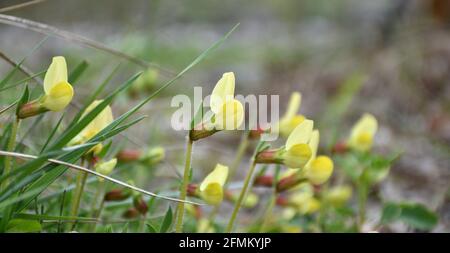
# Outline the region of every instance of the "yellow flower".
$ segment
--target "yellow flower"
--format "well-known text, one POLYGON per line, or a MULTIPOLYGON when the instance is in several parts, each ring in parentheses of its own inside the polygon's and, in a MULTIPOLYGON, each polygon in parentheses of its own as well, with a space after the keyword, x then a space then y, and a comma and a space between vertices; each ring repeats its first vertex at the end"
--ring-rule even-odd
POLYGON ((200 196, 209 204, 213 205, 217 205, 221 203, 223 199, 224 192, 223 187, 226 181, 228 174, 228 167, 220 164, 217 164, 214 170, 209 174, 206 177, 201 183, 199 188, 200 192, 200 196))
POLYGON ((332 174, 334 165, 332 160, 329 157, 325 156, 318 156, 317 158, 313 160, 310 166, 305 171, 306 176, 310 182, 316 185, 318 185, 322 184, 328 180, 332 174))
POLYGON ((301 93, 297 92, 293 92, 291 96, 289 101, 288 108, 286 112, 280 120, 279 123, 279 131, 282 136, 285 137, 289 136, 290 133, 301 123, 306 119, 303 115, 296 114, 299 110, 301 103, 301 93))
POLYGON ((326 193, 325 197, 326 201, 330 203, 332 205, 338 207, 343 205, 344 204, 351 198, 352 194, 352 189, 350 186, 344 185, 346 186, 338 186, 331 189, 326 193))
POLYGON ((165 157, 165 149, 162 147, 156 147, 148 150, 140 160, 150 166, 160 163, 165 157))
POLYGON ((312 153, 311 149, 308 143, 311 137, 313 128, 313 120, 305 120, 295 128, 289 136, 286 142, 285 148, 286 152, 282 153, 283 163, 290 168, 303 168, 307 163, 311 157, 312 153))
POLYGON ((378 124, 376 119, 373 115, 366 113, 359 119, 357 123, 353 126, 348 142, 349 147, 355 150, 360 151, 367 151, 371 149, 373 143, 373 139, 378 127, 378 124))
POLYGON ((320 135, 318 130, 314 130, 311 135, 311 137, 308 144, 311 150, 311 155, 310 159, 305 166, 303 173, 308 180, 312 183, 316 185, 321 184, 328 180, 331 175, 333 171, 333 166, 334 168, 333 162, 329 157, 325 156, 321 156, 317 157, 317 152, 319 144, 320 135))
POLYGON ((317 199, 313 197, 309 199, 308 199, 304 205, 301 209, 300 211, 304 214, 311 214, 318 211, 320 209, 321 205, 320 201, 317 199))
MULTIPOLYGON (((105 162, 98 162, 94 167, 95 171, 103 175, 107 175, 106 176, 111 174, 117 163, 117 159, 115 158, 105 162)), ((103 181, 104 179, 99 177, 99 181, 103 181)))
POLYGON ((213 90, 210 100, 210 104, 211 110, 214 114, 214 125, 215 129, 220 130, 234 130, 238 128, 243 122, 244 114, 243 105, 239 101, 234 98, 235 82, 235 77, 233 72, 227 72, 229 73, 224 73, 222 77, 218 82, 213 90))
POLYGON ((249 192, 245 198, 245 199, 242 204, 245 208, 251 208, 255 207, 259 200, 259 196, 251 192, 249 192))
MULTIPOLYGON (((106 106, 79 134, 68 144, 71 145, 76 145, 81 144, 86 142, 97 134, 107 126, 113 121, 113 115, 110 106, 106 106)), ((101 100, 96 100, 90 104, 82 115, 81 119, 82 118, 95 108, 103 101, 101 100)), ((91 150, 94 154, 98 154, 102 148, 102 144, 98 144, 91 150)))
POLYGON ((288 200, 290 204, 296 208, 296 210, 302 214, 309 214, 317 211, 320 207, 320 202, 315 198, 314 197, 314 191, 312 185, 308 183, 305 183, 301 184, 297 187, 298 191, 297 191, 290 196, 288 200))
POLYGON ((73 97, 74 93, 72 86, 68 82, 67 67, 66 63, 65 58, 61 56, 58 56, 53 58, 52 62, 49 67, 46 73, 44 80, 44 90, 45 94, 42 100, 42 106, 49 110, 54 111, 59 111, 65 108, 71 101, 73 97))

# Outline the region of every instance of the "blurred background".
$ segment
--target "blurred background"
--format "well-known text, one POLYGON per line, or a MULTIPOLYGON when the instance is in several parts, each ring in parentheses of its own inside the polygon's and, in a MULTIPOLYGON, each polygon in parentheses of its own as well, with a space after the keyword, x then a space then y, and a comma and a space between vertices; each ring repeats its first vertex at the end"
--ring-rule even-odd
MULTIPOLYGON (((347 137, 351 126, 363 112, 370 112, 378 118, 380 128, 375 141, 376 150, 381 153, 402 152, 402 156, 392 169, 390 177, 381 184, 378 190, 384 199, 414 201, 423 203, 440 214, 440 221, 434 232, 450 232, 450 0, 329 0, 241 1, 186 0, 182 1, 127 0, 48 0, 38 4, 2 13, 32 20, 83 36, 120 51, 160 66, 147 71, 146 79, 141 81, 144 88, 132 90, 113 105, 114 115, 119 115, 157 88, 238 23, 239 27, 222 46, 141 111, 149 117, 125 135, 123 145, 140 147, 161 145, 167 148, 171 163, 156 172, 161 176, 175 176, 173 169, 163 169, 168 167, 181 169, 185 133, 170 129, 170 117, 175 108, 169 107, 172 95, 181 93, 193 96, 193 86, 203 86, 204 96, 209 93, 223 72, 232 71, 236 73, 237 94, 280 94, 281 107, 285 108, 291 92, 300 91, 303 95, 301 113, 315 120, 324 137, 320 147, 326 151, 336 141, 347 137)), ((66 55, 70 70, 84 60, 89 64, 89 68, 75 87, 77 100, 81 101, 121 62, 119 73, 114 79, 116 85, 143 67, 107 53, 56 37, 49 37, 42 46, 26 59, 24 64, 33 74, 46 69, 53 55, 66 55)), ((240 136, 223 135, 214 136, 208 141, 195 145, 194 166, 209 172, 217 162, 227 163, 233 157, 240 136)), ((0 23, 0 53, 17 62, 28 54, 45 36, 41 33, 0 23)), ((2 94, 0 101, 1 108, 15 100, 15 96, 9 97, 2 94)), ((0 59, 0 74, 6 74, 12 66, 0 59)), ((16 0, 1 0, 0 9, 20 2, 16 0)), ((13 91, 20 95, 21 87, 13 91)), ((37 136, 43 129, 34 130, 37 136)), ((243 174, 247 165, 242 164, 243 174)), ((203 175, 194 175, 200 179, 203 175)))

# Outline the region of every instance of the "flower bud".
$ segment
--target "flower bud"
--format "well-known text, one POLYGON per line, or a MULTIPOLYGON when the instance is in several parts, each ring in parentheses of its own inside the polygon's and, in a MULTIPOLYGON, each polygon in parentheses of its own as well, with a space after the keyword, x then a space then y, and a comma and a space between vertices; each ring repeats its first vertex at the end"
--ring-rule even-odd
POLYGON ((116 156, 119 162, 126 163, 136 161, 141 157, 142 153, 140 150, 131 149, 127 149, 119 152, 116 156))
POLYGON ((105 194, 104 199, 106 201, 121 201, 126 199, 130 197, 131 196, 131 192, 128 190, 125 191, 121 189, 113 189, 105 194))
POLYGON ((228 167, 220 164, 217 164, 214 170, 209 174, 205 178, 200 185, 199 189, 201 198, 209 204, 213 205, 217 205, 221 203, 223 199, 224 192, 223 187, 226 181, 228 174, 228 167))
POLYGON ((130 208, 122 214, 122 217, 128 219, 130 219, 137 218, 139 215, 140 214, 138 210, 134 208, 130 208))
POLYGON ((141 161, 146 163, 148 165, 154 165, 160 163, 165 157, 165 152, 164 148, 160 147, 156 147, 147 151, 147 152, 144 156, 140 158, 141 161))
POLYGON ((353 127, 349 138, 347 142, 348 146, 353 149, 359 151, 363 152, 367 151, 371 149, 373 143, 373 139, 378 127, 377 119, 372 115, 367 113, 363 115, 353 127))
POLYGON ((141 195, 137 196, 136 195, 133 199, 133 203, 134 207, 140 214, 144 215, 146 214, 148 210, 148 206, 146 202, 143 199, 141 195))
POLYGON ((271 175, 263 175, 255 177, 254 183, 254 187, 255 186, 272 187, 273 185, 273 176, 271 175))
POLYGON ((352 194, 352 188, 349 186, 338 186, 331 189, 327 192, 325 196, 325 200, 332 205, 336 207, 339 207, 343 205, 351 198, 352 194))
MULTIPOLYGON (((106 176, 111 174, 117 163, 117 159, 115 158, 105 162, 97 162, 94 167, 94 170, 99 173, 106 176)), ((105 180, 103 178, 99 177, 99 181, 105 180)))

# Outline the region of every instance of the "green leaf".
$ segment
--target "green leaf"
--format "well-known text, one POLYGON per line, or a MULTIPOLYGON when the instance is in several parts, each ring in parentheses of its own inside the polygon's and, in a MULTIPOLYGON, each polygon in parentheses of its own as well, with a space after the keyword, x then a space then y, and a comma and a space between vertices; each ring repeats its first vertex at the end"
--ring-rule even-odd
POLYGON ((389 202, 384 204, 382 215, 380 221, 381 224, 388 224, 396 221, 400 221, 413 228, 423 230, 430 230, 436 226, 438 222, 438 216, 433 212, 425 207, 424 205, 416 203, 395 203, 389 202))
POLYGON ((157 231, 154 227, 154 226, 149 223, 146 223, 147 231, 150 233, 157 233, 157 231))
POLYGON ((87 68, 88 67, 88 63, 84 60, 76 66, 71 72, 68 78, 69 83, 73 85, 80 77, 85 71, 87 68))
POLYGON ((388 224, 396 220, 400 217, 402 211, 401 207, 397 204, 389 202, 390 203, 385 203, 383 207, 382 214, 380 222, 382 224, 388 224))
POLYGON ((166 213, 160 228, 160 233, 166 233, 170 228, 172 224, 173 215, 171 207, 169 205, 169 208, 166 213))
POLYGON ((420 204, 407 203, 403 203, 401 206, 401 211, 400 220, 412 227, 417 229, 424 230, 430 230, 438 224, 438 218, 436 214, 424 206, 420 204))
POLYGON ((42 229, 41 225, 38 221, 34 220, 16 219, 12 219, 14 220, 10 220, 7 226, 7 232, 26 233, 36 232, 40 232, 42 229))

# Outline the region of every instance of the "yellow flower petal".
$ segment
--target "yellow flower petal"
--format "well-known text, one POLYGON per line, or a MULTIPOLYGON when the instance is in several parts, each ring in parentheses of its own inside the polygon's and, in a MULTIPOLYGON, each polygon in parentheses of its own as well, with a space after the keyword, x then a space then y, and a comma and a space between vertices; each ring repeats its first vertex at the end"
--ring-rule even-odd
POLYGON ((286 142, 286 149, 288 150, 293 146, 297 144, 306 144, 310 140, 313 129, 314 124, 312 120, 305 120, 295 128, 289 136, 286 142))
POLYGON ((221 186, 223 186, 226 181, 228 174, 229 167, 228 169, 228 167, 221 164, 217 164, 215 168, 212 172, 207 175, 200 185, 200 191, 204 191, 208 185, 209 184, 213 183, 217 183, 221 186))
POLYGON ((53 85, 49 91, 46 94, 43 99, 42 106, 52 111, 59 111, 64 109, 71 101, 73 97, 74 93, 73 89, 71 85, 65 81, 61 81, 55 85, 53 85))
POLYGON ((214 123, 216 130, 234 130, 240 127, 243 121, 244 117, 244 113, 243 106, 239 100, 233 99, 223 104, 221 109, 214 117, 215 122, 214 123))
POLYGON ((283 163, 288 167, 294 169, 303 168, 311 158, 311 149, 308 144, 296 144, 289 149, 284 153, 283 154, 283 163))
POLYGON ((317 154, 318 147, 319 145, 320 135, 318 130, 314 130, 311 135, 311 139, 310 139, 309 143, 308 143, 311 149, 311 157, 307 164, 306 163, 305 167, 309 167, 314 159, 316 158, 317 154))
POLYGON ((302 207, 300 211, 304 214, 311 214, 318 211, 320 209, 321 205, 320 201, 317 199, 313 197, 314 198, 310 198, 302 207))
POLYGON ((235 81, 235 77, 233 72, 228 72, 223 74, 222 78, 218 81, 215 87, 212 92, 210 100, 210 104, 211 110, 215 113, 219 113, 222 109, 222 105, 228 101, 234 99, 235 81))
POLYGON ((209 204, 214 205, 220 204, 223 199, 223 186, 226 181, 228 174, 228 167, 220 164, 217 164, 215 168, 201 183, 199 188, 201 197, 209 204))
POLYGON ((369 151, 372 146, 373 142, 373 138, 377 130, 378 126, 377 120, 373 115, 369 114, 364 114, 353 127, 348 141, 348 145, 352 148, 359 151, 369 151))
POLYGON ((66 82, 68 81, 67 72, 67 65, 64 57, 60 56, 56 56, 58 57, 53 57, 52 62, 49 67, 45 75, 44 80, 44 90, 46 94, 49 94, 53 87, 53 86, 62 82, 66 82))
POLYGON ((316 185, 322 184, 327 181, 330 177, 333 171, 333 166, 334 168, 333 162, 329 157, 325 156, 318 156, 317 158, 313 160, 310 167, 306 168, 306 169, 305 173, 310 182, 316 185))
MULTIPOLYGON (((115 167, 117 163, 117 159, 115 158, 105 162, 101 162, 97 163, 94 167, 95 171, 103 175, 110 175, 115 167)), ((103 180, 103 178, 99 178, 99 180, 103 180)))
POLYGON ((279 125, 279 131, 282 137, 288 137, 293 130, 306 119, 303 115, 294 115, 293 117, 289 118, 284 118, 280 120, 279 125))
MULTIPOLYGON (((110 106, 106 106, 85 128, 82 132, 85 137, 86 135, 89 139, 95 135, 102 130, 107 126, 113 121, 113 116, 112 111, 110 106)), ((95 100, 95 101, 91 103, 83 114, 82 117, 86 116, 86 115, 98 106, 103 100, 95 100)))
POLYGON ((300 108, 301 102, 301 93, 297 92, 293 92, 295 93, 292 93, 290 98, 287 110, 283 118, 290 119, 294 117, 296 115, 300 108))

